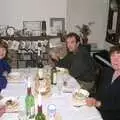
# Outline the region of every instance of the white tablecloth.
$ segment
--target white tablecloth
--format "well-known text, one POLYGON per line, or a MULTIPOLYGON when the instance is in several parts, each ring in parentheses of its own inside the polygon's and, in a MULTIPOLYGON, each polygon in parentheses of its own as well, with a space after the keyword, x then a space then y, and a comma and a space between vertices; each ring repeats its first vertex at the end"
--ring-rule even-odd
MULTIPOLYGON (((42 101, 43 107, 43 111, 46 112, 47 112, 47 106, 52 103, 56 105, 57 112, 59 113, 62 118, 62 120, 102 120, 100 114, 95 107, 90 107, 83 105, 85 106, 77 107, 73 107, 72 102, 72 94, 70 93, 63 93, 60 95, 58 95, 57 89, 55 85, 52 90, 53 95, 48 98, 49 99, 45 99, 42 101)), ((21 79, 23 79, 24 82, 16 83, 8 83, 7 88, 4 90, 3 90, 1 94, 6 97, 11 96, 17 97, 19 100, 21 104, 21 110, 24 110, 24 100, 26 93, 26 88, 25 77, 26 71, 25 73, 24 69, 19 69, 20 73, 22 74, 21 79)), ((0 119, 1 120, 18 120, 17 115, 18 117, 18 113, 5 113, 0 119)), ((36 69, 32 69, 31 71, 31 75, 33 79, 35 77, 36 69)), ((71 79, 70 81, 72 82, 78 87, 75 80, 71 77, 71 79)), ((70 79, 70 75, 68 78, 70 79)), ((12 70, 15 71, 17 70, 12 70)))

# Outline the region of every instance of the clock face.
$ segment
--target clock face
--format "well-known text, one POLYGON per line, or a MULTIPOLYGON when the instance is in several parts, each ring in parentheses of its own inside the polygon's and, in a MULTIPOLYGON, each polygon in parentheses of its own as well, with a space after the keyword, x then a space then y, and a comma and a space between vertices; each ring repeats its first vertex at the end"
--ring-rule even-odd
POLYGON ((6 31, 8 36, 9 34, 10 36, 14 35, 15 30, 14 27, 8 27, 6 31))

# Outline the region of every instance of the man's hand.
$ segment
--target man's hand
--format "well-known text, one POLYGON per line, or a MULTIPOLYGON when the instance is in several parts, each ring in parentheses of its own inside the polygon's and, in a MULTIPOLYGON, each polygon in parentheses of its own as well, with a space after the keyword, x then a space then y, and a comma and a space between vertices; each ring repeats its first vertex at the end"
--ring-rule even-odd
POLYGON ((100 107, 101 106, 101 102, 96 100, 95 98, 88 98, 86 99, 86 103, 89 107, 90 106, 100 107))

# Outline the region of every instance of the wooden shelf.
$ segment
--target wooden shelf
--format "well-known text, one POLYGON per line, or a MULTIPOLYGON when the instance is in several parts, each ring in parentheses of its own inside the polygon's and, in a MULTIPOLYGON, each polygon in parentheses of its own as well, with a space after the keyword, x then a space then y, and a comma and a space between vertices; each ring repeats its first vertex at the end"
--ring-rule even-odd
MULTIPOLYGON (((12 50, 12 53, 10 49, 9 52, 10 55, 11 53, 10 57, 11 56, 10 60, 11 62, 11 67, 15 66, 14 67, 14 68, 17 67, 15 68, 28 67, 37 67, 37 61, 39 60, 38 57, 38 53, 34 51, 35 52, 31 52, 27 51, 25 53, 23 48, 23 50, 19 48, 20 49, 18 50, 14 50, 14 53, 12 50), (21 52, 18 51, 20 50, 21 51, 23 52, 21 52), (13 56, 14 54, 14 58, 13 56)), ((8 36, 4 36, 0 37, 0 39, 9 40, 15 40, 20 42, 21 41, 26 41, 24 42, 29 41, 40 41, 38 40, 42 41, 47 40, 49 41, 50 39, 59 38, 61 37, 57 36, 54 36, 49 35, 45 36, 32 36, 28 37, 24 36, 19 37, 11 36, 13 37, 8 36)), ((49 59, 48 54, 48 50, 46 50, 50 47, 47 45, 45 47, 46 51, 47 52, 43 53, 43 59, 42 57, 43 63, 47 64, 46 63, 50 60, 47 59, 49 59)))
POLYGON ((32 40, 36 41, 39 40, 43 40, 47 39, 48 40, 54 38, 58 38, 60 36, 54 36, 49 35, 45 36, 29 36, 31 37, 23 36, 19 37, 11 36, 12 37, 8 36, 1 36, 0 39, 11 40, 19 40, 17 41, 22 40, 32 40))

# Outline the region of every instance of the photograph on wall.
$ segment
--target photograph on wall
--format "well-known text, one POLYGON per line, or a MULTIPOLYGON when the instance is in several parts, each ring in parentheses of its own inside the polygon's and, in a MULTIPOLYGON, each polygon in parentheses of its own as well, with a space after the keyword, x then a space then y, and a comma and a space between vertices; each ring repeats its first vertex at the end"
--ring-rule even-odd
POLYGON ((53 34, 63 33, 65 30, 65 19, 63 18, 50 18, 50 22, 51 32, 53 34))
POLYGON ((42 30, 41 26, 42 28, 41 24, 41 21, 23 21, 23 23, 24 35, 27 36, 31 35, 34 36, 40 36, 42 30))

